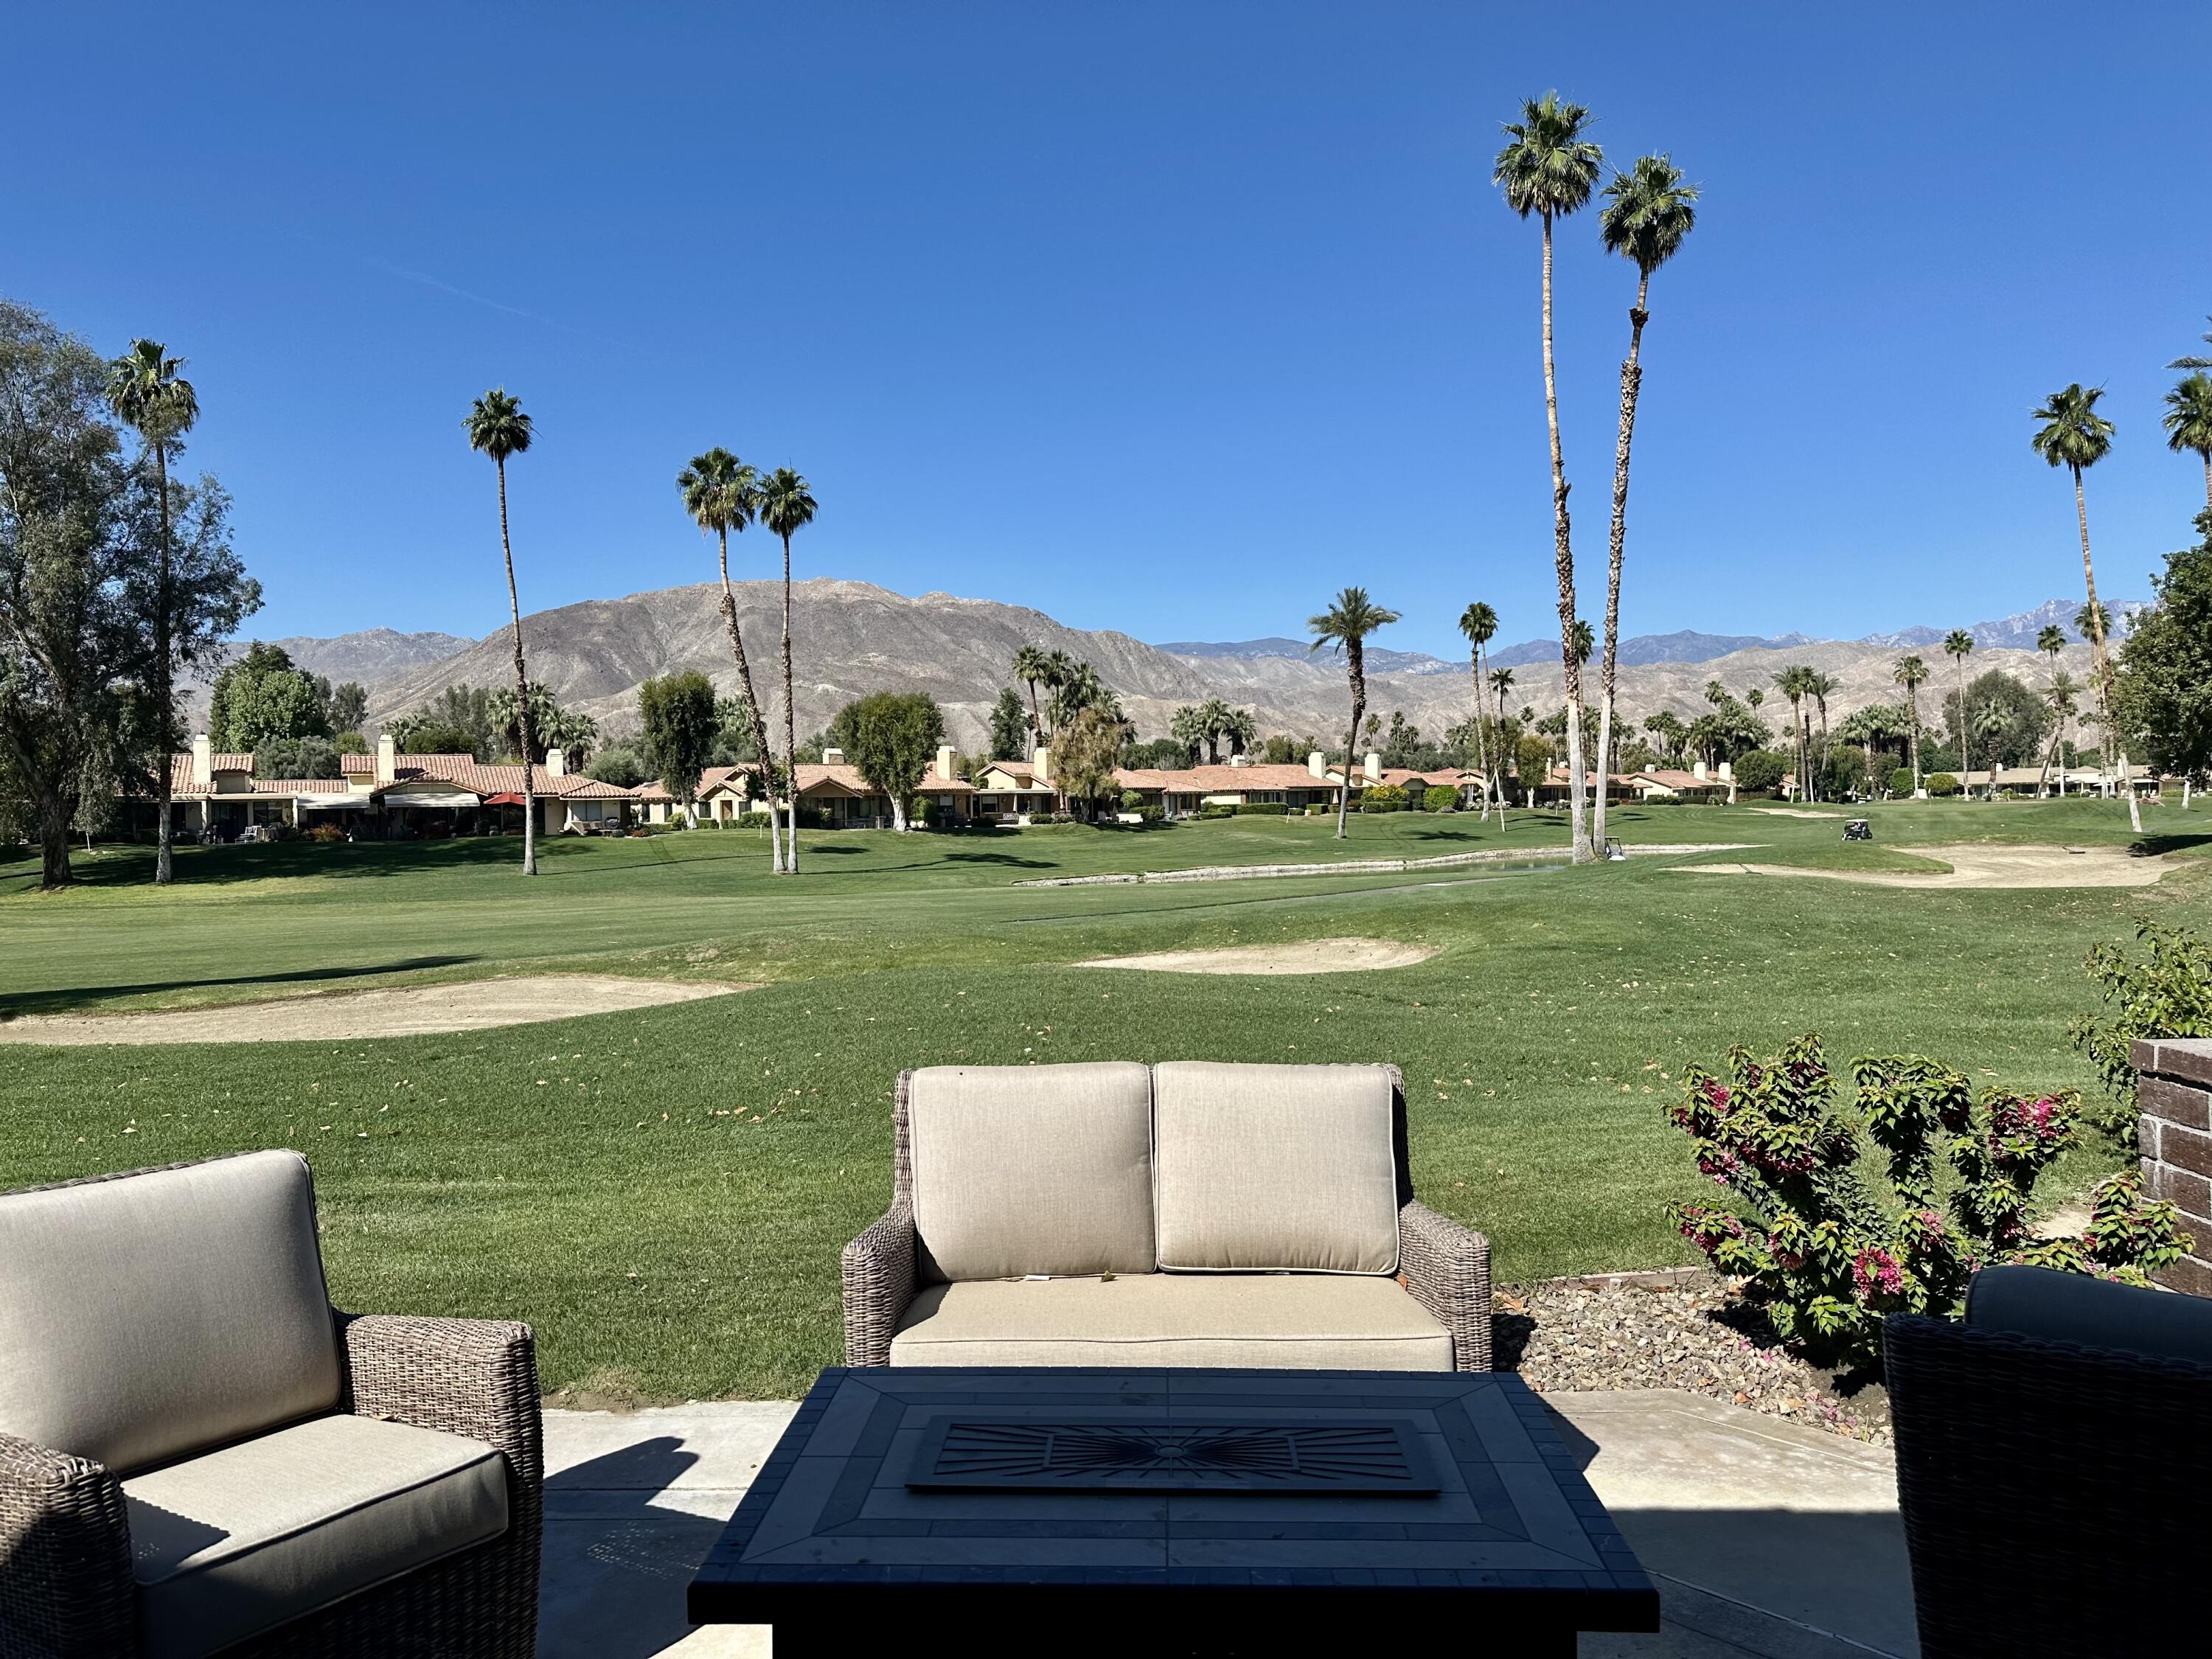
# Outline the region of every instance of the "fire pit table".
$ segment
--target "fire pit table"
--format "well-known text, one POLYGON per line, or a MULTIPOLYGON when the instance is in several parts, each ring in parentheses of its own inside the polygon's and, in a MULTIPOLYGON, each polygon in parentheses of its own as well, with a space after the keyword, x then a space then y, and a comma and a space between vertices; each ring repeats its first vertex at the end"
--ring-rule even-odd
POLYGON ((823 1372, 689 1589, 693 1621, 774 1625, 778 1659, 928 1640, 964 1651, 1295 1652, 1347 1643, 1449 1642, 1476 1652, 1571 1656, 1579 1631, 1656 1631, 1657 1593, 1555 1434, 1542 1405, 1516 1376, 1481 1373, 892 1367, 823 1372))

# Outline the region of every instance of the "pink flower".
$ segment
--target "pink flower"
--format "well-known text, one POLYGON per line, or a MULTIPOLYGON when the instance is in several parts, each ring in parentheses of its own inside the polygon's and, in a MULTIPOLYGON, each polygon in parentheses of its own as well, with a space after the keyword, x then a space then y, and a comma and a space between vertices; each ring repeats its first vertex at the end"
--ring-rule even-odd
POLYGON ((1855 1292, 1860 1301, 1869 1302, 1876 1296, 1894 1297, 1901 1292, 1903 1286, 1903 1267, 1887 1250, 1876 1247, 1860 1252, 1854 1259, 1852 1270, 1855 1292))

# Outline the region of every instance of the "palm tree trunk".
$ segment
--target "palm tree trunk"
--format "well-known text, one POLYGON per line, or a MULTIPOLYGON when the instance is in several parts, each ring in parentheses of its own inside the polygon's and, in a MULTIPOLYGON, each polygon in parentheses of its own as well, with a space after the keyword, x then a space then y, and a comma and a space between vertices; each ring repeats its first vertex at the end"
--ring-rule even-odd
POLYGON ((1027 682, 1030 708, 1030 722, 1032 738, 1030 759, 1034 763, 1037 749, 1042 743, 1042 731, 1037 698, 1037 682, 1032 678, 1027 682))
POLYGON ((1484 724, 1485 717, 1481 667, 1481 646, 1479 641, 1474 643, 1471 652, 1471 672, 1474 683, 1475 721, 1478 751, 1478 765, 1483 775, 1483 792, 1480 820, 1486 823, 1490 811, 1489 789, 1489 770, 1484 724))
POLYGON ((1960 739, 1960 786, 1963 797, 1971 801, 1971 757, 1966 702, 1966 683, 1964 670, 1965 658, 1963 654, 1954 658, 1957 665, 1959 682, 1958 702, 1959 733, 1960 739))
POLYGON ((1922 787, 1920 753, 1920 724, 1917 714, 1917 687, 1909 684, 1906 687, 1911 720, 1910 734, 1911 758, 1914 792, 1916 796, 1922 787))
POLYGON ((1347 823, 1350 783, 1355 763, 1360 726, 1364 708, 1364 693, 1363 653, 1360 642, 1357 639, 1347 641, 1348 675, 1352 701, 1352 715, 1342 783, 1340 793, 1336 839, 1347 839, 1347 823))
POLYGON ((1622 366, 1620 404, 1609 548, 1607 599, 1604 626, 1600 735, 1601 784, 1595 807, 1592 839, 1601 849, 1604 842, 1615 702, 1620 595, 1625 548, 1625 520, 1636 408, 1640 389, 1640 337, 1647 320, 1649 270, 1640 270, 1637 301, 1631 312, 1632 337, 1630 351, 1622 366))
POLYGON ((160 536, 155 627, 155 715, 156 739, 157 844, 155 881, 164 885, 173 880, 173 840, 171 823, 173 782, 171 758, 174 747, 171 647, 171 520, 166 466, 166 446, 158 442, 154 445, 160 494, 160 536))
POLYGON ((781 659, 786 733, 786 749, 787 830, 786 873, 798 872, 796 813, 799 791, 796 770, 795 711, 793 703, 791 623, 792 589, 790 543, 787 535, 781 537, 784 563, 781 646, 781 659))
MULTIPOLYGON (((2086 500, 2081 470, 2077 466, 2073 469, 2077 503, 2077 517, 2084 566, 2093 654, 2093 670, 2101 735, 2100 770, 2108 778, 2114 776, 2114 744, 2109 703, 2109 663, 2101 611, 2097 599, 2086 512, 2086 500)), ((2139 811, 2131 788, 2128 789, 2131 823, 2140 830, 2139 811)))
POLYGON ((1574 644, 1575 592, 1568 497, 1557 407, 1553 313, 1553 222, 1548 210, 1542 216, 1542 350, 1555 522, 1555 570, 1558 582, 1569 768, 1569 797, 1573 863, 1587 863, 1594 857, 1585 820, 1581 719, 1582 698, 1580 664, 1574 644))
POLYGON ((781 834, 775 814, 773 787, 765 783, 774 769, 765 720, 750 673, 749 663, 742 641, 736 603, 727 567, 727 531, 725 527, 719 534, 720 577, 722 588, 721 614, 750 713, 756 747, 767 793, 772 848, 772 872, 781 873, 785 862, 781 834))
POLYGON ((517 677, 518 701, 518 725, 520 737, 525 813, 523 874, 533 877, 537 872, 535 843, 537 827, 533 760, 534 738, 517 590, 511 551, 503 459, 497 459, 502 547, 514 629, 514 661, 517 677))

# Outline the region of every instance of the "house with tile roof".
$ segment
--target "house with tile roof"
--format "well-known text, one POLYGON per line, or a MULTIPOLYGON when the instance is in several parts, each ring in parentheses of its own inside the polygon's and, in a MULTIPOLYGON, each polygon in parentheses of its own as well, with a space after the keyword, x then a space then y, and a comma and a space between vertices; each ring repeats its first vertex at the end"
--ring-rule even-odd
MULTIPOLYGON (((858 768, 846 762, 841 749, 825 749, 821 763, 800 762, 796 769, 801 827, 888 828, 895 820, 890 800, 863 779, 858 768)), ((694 791, 693 821, 730 823, 747 813, 769 810, 758 769, 748 765, 706 769, 694 791)), ((915 789, 914 799, 923 803, 925 816, 932 822, 966 822, 973 816, 976 787, 957 775, 955 750, 940 744, 933 762, 915 789)), ((662 823, 684 816, 683 805, 658 781, 635 792, 644 803, 647 822, 662 823)))

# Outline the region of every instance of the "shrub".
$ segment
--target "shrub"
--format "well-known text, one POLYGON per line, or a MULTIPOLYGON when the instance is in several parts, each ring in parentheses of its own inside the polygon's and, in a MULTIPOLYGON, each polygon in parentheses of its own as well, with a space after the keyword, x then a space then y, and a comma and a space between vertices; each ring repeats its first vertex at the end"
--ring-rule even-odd
POLYGON ((1390 812, 1406 810, 1408 803, 1407 793, 1399 786, 1385 783, 1370 785, 1363 793, 1359 809, 1364 812, 1390 812))
POLYGON ((1164 809, 1156 805, 1140 805, 1133 809, 1140 822, 1146 824, 1156 824, 1164 822, 1165 815, 1164 809))
POLYGON ((1734 763, 1733 774, 1740 790, 1758 793, 1774 790, 1790 772, 1790 763, 1784 757, 1769 750, 1753 749, 1737 756, 1734 763))
POLYGON ((343 842, 344 838, 344 831, 336 823, 324 823, 315 825, 303 833, 305 839, 319 844, 328 844, 343 842))
POLYGON ((1427 789, 1424 797, 1425 810, 1434 812, 1455 810, 1459 793, 1449 786, 1434 785, 1427 789))
POLYGON ((1201 818, 1224 818, 1235 816, 1237 808, 1230 803, 1206 802, 1199 806, 1198 816, 1201 818))
POLYGON ((1289 809, 1285 803, 1248 802, 1235 805, 1233 811, 1237 816, 1262 816, 1280 817, 1287 815, 1289 809))
POLYGON ((1133 788, 1122 791, 1120 803, 1121 809, 1127 811, 1137 811, 1143 807, 1145 801, 1141 793, 1133 788))
POLYGON ((1924 785, 1931 797, 1946 798, 1960 794, 1961 786, 1958 778, 1948 772, 1937 772, 1927 775, 1924 780, 1924 785))
POLYGON ((1773 1061, 1758 1062, 1741 1046, 1729 1051, 1729 1084, 1694 1066, 1684 1072, 1684 1097, 1667 1115, 1694 1140, 1698 1170, 1735 1196, 1735 1210, 1686 1203, 1672 1206, 1678 1229, 1723 1272, 1741 1276, 1784 1339, 1850 1364, 1878 1358, 1883 1315, 1899 1311, 1957 1318, 1970 1274, 1981 1266, 2018 1261, 2140 1285, 2186 1248, 2170 1203, 2144 1200, 2136 1175, 2116 1176, 2095 1188, 2090 1225, 2080 1237, 2035 1240, 2025 1220, 2034 1183, 2069 1139, 2081 1103, 2071 1091, 2030 1097, 1990 1087, 1976 1101, 1966 1077, 1922 1057, 1863 1056, 1851 1061, 1859 1120, 1885 1158, 1888 1197, 1859 1172, 1860 1131, 1832 1109, 1832 1087, 1816 1034, 1790 1042, 1773 1061), (1948 1164, 1956 1179, 1938 1180, 1938 1162, 1948 1164))
POLYGON ((1322 817, 1332 815, 1334 809, 1328 805, 1309 803, 1304 809, 1304 815, 1310 817, 1322 817))
POLYGON ((1910 767, 1899 767, 1893 770, 1888 775, 1888 790, 1893 795, 1910 797, 1914 790, 1914 775, 1910 767))
POLYGON ((2149 945, 2148 959, 2132 961, 2119 946, 2093 945, 2083 963, 2090 977, 2101 987, 2103 1001, 2116 1006, 2111 1024, 2101 1026, 2086 1016, 2069 1028, 2071 1039, 2095 1066, 2113 1103, 2092 1113, 2093 1120, 2123 1148, 2131 1147, 2136 1135, 2137 1074, 2130 1060, 2130 1043, 2137 1038, 2212 1037, 2212 945, 2186 930, 2142 921, 2137 923, 2136 937, 2149 945))
POLYGON ((765 830, 771 827, 771 815, 765 811, 750 811, 738 815, 734 821, 735 827, 741 829, 765 830))

